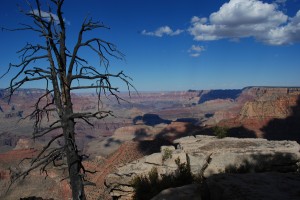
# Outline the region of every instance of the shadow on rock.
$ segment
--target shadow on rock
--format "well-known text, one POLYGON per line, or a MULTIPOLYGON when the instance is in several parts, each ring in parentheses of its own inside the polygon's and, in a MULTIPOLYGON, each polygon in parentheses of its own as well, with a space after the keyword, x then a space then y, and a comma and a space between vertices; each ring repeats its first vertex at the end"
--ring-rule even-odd
POLYGON ((280 172, 284 173, 291 172, 297 172, 298 168, 299 168, 297 164, 299 160, 298 161, 299 158, 293 154, 283 153, 275 152, 277 153, 271 154, 263 154, 251 155, 249 159, 247 159, 243 160, 241 164, 237 165, 230 165, 225 168, 225 172, 228 173, 252 173, 257 172, 255 173, 264 172, 280 172))
POLYGON ((212 176, 208 178, 202 186, 201 200, 227 200, 231 199, 238 200, 251 200, 255 199, 272 200, 281 200, 285 199, 294 200, 299 200, 300 188, 300 174, 296 173, 279 173, 269 172, 265 173, 260 173, 252 174, 254 173, 240 174, 217 174, 212 176))
POLYGON ((177 122, 184 122, 191 123, 195 125, 200 124, 200 123, 199 119, 195 118, 180 118, 175 121, 177 122))
POLYGON ((136 141, 141 141, 145 140, 150 137, 152 136, 147 132, 147 130, 143 128, 136 130, 134 134, 135 136, 133 140, 136 141))
MULTIPOLYGON (((192 123, 184 122, 173 122, 170 124, 157 134, 155 135, 154 139, 150 140, 139 140, 139 151, 140 151, 147 155, 157 152, 160 152, 160 147, 166 145, 174 145, 173 142, 176 139, 187 136, 191 136, 192 135, 202 129, 201 128, 201 127, 193 125, 192 123)), ((148 136, 147 132, 143 132, 143 130, 139 130, 135 133, 136 137, 136 140, 148 136)))
POLYGON ((212 90, 207 93, 208 94, 203 94, 200 99, 198 103, 200 104, 210 100, 221 99, 235 99, 241 94, 242 90, 240 89, 230 89, 226 90, 212 90))
POLYGON ((289 153, 275 152, 277 153, 261 154, 255 154, 237 163, 226 166, 224 173, 213 174, 205 179, 202 185, 202 195, 201 193, 202 200, 229 200, 227 199, 244 200, 260 199, 269 200, 280 200, 284 199, 295 200, 299 200, 300 188, 300 174, 297 172, 300 168, 296 165, 299 161, 299 157, 293 153, 289 153))
POLYGON ((144 124, 149 126, 153 126, 164 123, 165 124, 170 124, 171 122, 171 120, 162 119, 159 115, 155 114, 146 114, 142 116, 136 116, 133 120, 133 124, 137 124, 139 122, 137 121, 142 121, 143 123, 144 124))
MULTIPOLYGON (((237 126, 239 127, 234 127, 228 128, 224 127, 227 129, 226 137, 246 138, 256 138, 256 135, 254 131, 250 130, 243 126, 237 126)), ((200 131, 196 133, 198 134, 203 135, 215 136, 214 129, 214 127, 210 127, 208 128, 204 128, 200 131)))
POLYGON ((118 139, 111 138, 107 139, 107 140, 105 144, 105 147, 109 147, 115 144, 121 145, 119 144, 123 143, 118 139))
POLYGON ((270 121, 267 125, 262 128, 260 129, 262 130, 264 134, 264 138, 271 140, 294 140, 300 143, 300 97, 299 95, 297 102, 297 104, 291 108, 292 110, 292 115, 284 119, 274 119, 270 121))

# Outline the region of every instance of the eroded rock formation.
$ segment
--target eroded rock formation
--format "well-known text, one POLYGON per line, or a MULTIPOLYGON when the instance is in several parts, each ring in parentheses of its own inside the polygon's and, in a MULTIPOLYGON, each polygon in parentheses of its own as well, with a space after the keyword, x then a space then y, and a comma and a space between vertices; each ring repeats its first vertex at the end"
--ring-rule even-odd
POLYGON ((202 175, 207 178, 217 174, 231 172, 229 173, 248 172, 294 172, 299 169, 300 159, 300 146, 297 142, 291 141, 269 141, 265 139, 244 139, 230 138, 218 139, 212 136, 190 136, 178 139, 173 142, 177 145, 176 149, 172 146, 162 146, 161 152, 152 154, 118 168, 116 173, 109 174, 106 179, 106 186, 110 189, 110 193, 113 197, 121 199, 131 199, 134 191, 129 182, 137 175, 147 174, 153 167, 157 168, 159 174, 168 174, 173 173, 176 169, 175 159, 179 158, 181 162, 185 162, 189 163, 192 173, 196 175, 202 175), (166 149, 170 149, 167 151, 172 153, 170 156, 166 156, 166 149))

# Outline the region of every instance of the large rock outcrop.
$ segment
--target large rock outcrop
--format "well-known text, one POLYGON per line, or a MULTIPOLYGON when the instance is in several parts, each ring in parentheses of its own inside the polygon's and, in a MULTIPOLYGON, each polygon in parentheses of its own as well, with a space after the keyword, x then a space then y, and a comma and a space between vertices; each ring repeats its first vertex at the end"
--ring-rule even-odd
POLYGON ((175 161, 176 158, 179 158, 183 162, 187 162, 186 158, 186 154, 181 150, 177 150, 172 146, 166 146, 162 147, 162 152, 164 152, 167 148, 172 154, 172 158, 164 159, 164 153, 159 153, 155 153, 132 162, 128 164, 117 169, 117 172, 113 174, 109 174, 106 179, 105 183, 107 187, 111 189, 111 195, 117 197, 121 199, 131 199, 134 191, 130 183, 133 178, 138 175, 147 174, 155 167, 160 175, 165 174, 173 173, 177 168, 175 161))
POLYGON ((207 166, 203 172, 204 177, 208 177, 214 174, 229 172, 252 172, 275 171, 285 172, 297 170, 300 159, 300 146, 297 142, 291 141, 269 141, 265 139, 255 139, 249 138, 245 139, 231 138, 217 139, 211 136, 198 136, 194 137, 187 137, 176 140, 175 143, 178 143, 178 148, 186 153, 193 173, 202 173, 201 169, 204 167, 193 161, 207 160, 207 166))
POLYGON ((239 200, 252 200, 256 199, 267 200, 300 200, 300 173, 287 173, 267 172, 265 173, 260 173, 252 174, 254 173, 234 174, 219 174, 209 177, 205 182, 205 190, 201 190, 202 194, 201 193, 202 200, 226 200, 230 199, 239 200))
POLYGON ((300 146, 297 142, 291 141, 269 141, 265 139, 246 139, 230 138, 218 139, 212 136, 205 136, 199 135, 186 137, 175 140, 173 144, 177 144, 177 150, 172 146, 165 146, 161 148, 161 152, 150 155, 142 158, 124 166, 118 168, 116 172, 107 176, 106 181, 106 186, 111 190, 111 195, 120 199, 131 199, 134 189, 130 186, 130 182, 136 175, 147 174, 153 167, 157 168, 159 174, 166 174, 173 173, 176 169, 175 159, 179 157, 181 162, 188 162, 191 168, 191 172, 196 175, 200 174, 207 178, 217 174, 229 172, 233 173, 244 172, 268 172, 272 171, 279 172, 294 172, 299 169, 300 159, 300 146))

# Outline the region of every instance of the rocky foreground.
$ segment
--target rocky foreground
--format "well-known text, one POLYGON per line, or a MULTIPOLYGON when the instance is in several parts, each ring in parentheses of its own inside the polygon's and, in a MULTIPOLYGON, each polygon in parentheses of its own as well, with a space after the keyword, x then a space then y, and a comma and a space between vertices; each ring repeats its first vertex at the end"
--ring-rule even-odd
POLYGON ((159 174, 166 174, 173 173, 177 168, 175 161, 178 157, 181 162, 189 163, 193 174, 203 176, 205 181, 201 187, 192 185, 181 188, 171 189, 164 191, 154 199, 174 199, 176 195, 180 199, 207 199, 211 200, 236 199, 299 199, 300 189, 300 176, 299 172, 300 158, 300 145, 294 141, 271 141, 264 139, 249 139, 227 138, 221 139, 211 136, 204 136, 200 135, 181 138, 174 141, 175 146, 163 146, 160 153, 155 153, 118 168, 116 173, 108 175, 105 182, 110 191, 111 196, 117 199, 132 199, 134 189, 130 186, 130 182, 136 175, 147 174, 153 167, 157 168, 159 174), (185 195, 180 191, 189 191, 184 197, 176 194, 185 195), (171 152, 170 155, 166 156, 166 152, 171 152))

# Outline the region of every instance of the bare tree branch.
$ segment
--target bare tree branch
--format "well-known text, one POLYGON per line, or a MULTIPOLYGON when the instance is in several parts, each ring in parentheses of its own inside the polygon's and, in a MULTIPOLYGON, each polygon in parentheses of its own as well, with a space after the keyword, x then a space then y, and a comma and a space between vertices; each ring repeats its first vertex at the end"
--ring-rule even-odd
POLYGON ((63 137, 63 134, 60 134, 51 139, 45 147, 43 147, 43 150, 37 155, 39 156, 37 156, 32 160, 31 165, 37 161, 44 153, 51 145, 54 141, 61 137, 63 137))
POLYGON ((21 119, 27 119, 34 120, 32 138, 37 139, 52 133, 56 133, 54 137, 50 139, 36 157, 32 158, 26 158, 20 163, 27 164, 24 162, 30 160, 29 165, 23 171, 17 172, 12 172, 11 185, 21 178, 25 178, 32 170, 39 169, 41 173, 44 173, 46 179, 51 163, 54 166, 63 166, 66 160, 68 172, 73 198, 85 200, 84 186, 92 184, 85 179, 86 173, 95 173, 85 168, 82 162, 85 157, 77 148, 75 128, 78 121, 83 120, 87 125, 93 126, 92 120, 102 120, 107 117, 115 117, 112 111, 99 108, 103 98, 114 98, 119 103, 122 101, 127 101, 120 96, 119 88, 112 83, 114 79, 120 80, 126 85, 130 96, 130 89, 136 90, 132 84, 132 79, 123 73, 123 71, 113 74, 109 72, 110 58, 125 60, 123 55, 114 44, 101 38, 86 38, 86 33, 91 31, 109 28, 102 23, 86 17, 83 21, 78 33, 77 39, 73 49, 69 51, 66 41, 67 30, 62 8, 64 0, 48 0, 49 4, 43 5, 44 1, 36 0, 34 4, 26 0, 29 11, 21 9, 21 12, 32 20, 32 24, 20 24, 20 27, 14 29, 2 28, 2 30, 13 31, 30 31, 45 42, 42 44, 34 44, 28 43, 17 52, 21 61, 17 64, 10 64, 7 71, 0 78, 12 71, 12 68, 16 68, 17 72, 12 78, 8 86, 9 92, 9 100, 16 91, 27 83, 41 80, 46 82, 45 91, 36 101, 33 107, 33 111, 28 115, 21 119), (80 89, 95 89, 98 99, 98 106, 96 112, 84 112, 80 113, 73 109, 73 105, 71 92, 80 89), (98 66, 90 66, 87 59, 83 58, 78 54, 79 50, 85 50, 92 51, 100 61, 98 66), (40 61, 47 63, 46 66, 33 66, 40 61), (85 80, 95 82, 91 85, 86 84, 85 80), (54 146, 55 142, 59 142, 60 147, 54 146), (78 85, 73 83, 74 79, 78 81, 78 85), (85 84, 80 85, 81 79, 85 84))
POLYGON ((53 126, 55 127, 47 128, 46 130, 38 131, 40 130, 35 130, 33 134, 33 139, 35 139, 43 136, 47 134, 48 133, 52 132, 53 130, 60 129, 63 127, 61 126, 53 126))

